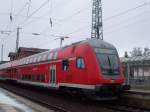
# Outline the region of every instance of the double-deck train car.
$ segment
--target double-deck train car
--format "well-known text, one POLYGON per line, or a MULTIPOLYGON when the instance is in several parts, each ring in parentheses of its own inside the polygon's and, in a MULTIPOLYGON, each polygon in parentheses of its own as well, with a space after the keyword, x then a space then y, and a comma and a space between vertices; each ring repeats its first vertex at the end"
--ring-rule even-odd
POLYGON ((122 91, 124 87, 124 77, 122 71, 122 69, 119 58, 116 48, 112 45, 99 39, 89 39, 58 49, 51 50, 41 53, 37 54, 18 60, 13 61, 0 65, 0 75, 1 79, 5 79, 14 80, 20 83, 34 85, 38 86, 51 88, 59 90, 68 90, 79 91, 84 93, 88 95, 98 96, 100 98, 112 98, 116 97, 118 93, 122 91))

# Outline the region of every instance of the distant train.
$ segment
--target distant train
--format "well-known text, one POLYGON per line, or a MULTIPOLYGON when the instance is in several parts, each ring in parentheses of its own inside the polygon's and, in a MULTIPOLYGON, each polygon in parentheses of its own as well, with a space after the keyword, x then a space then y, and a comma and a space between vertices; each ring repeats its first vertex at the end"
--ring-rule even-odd
POLYGON ((78 91, 90 96, 95 96, 100 99, 112 99, 117 98, 118 94, 123 91, 125 87, 124 82, 124 78, 118 54, 116 49, 114 46, 99 39, 89 39, 58 49, 51 50, 24 58, 6 63, 0 65, 0 79, 14 80, 20 83, 28 84, 37 86, 46 87, 59 90, 63 90, 78 91))

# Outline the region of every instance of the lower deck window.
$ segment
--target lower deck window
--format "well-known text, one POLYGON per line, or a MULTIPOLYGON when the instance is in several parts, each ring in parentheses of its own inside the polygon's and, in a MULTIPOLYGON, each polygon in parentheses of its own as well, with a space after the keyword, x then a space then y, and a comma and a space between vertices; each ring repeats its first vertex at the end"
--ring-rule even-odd
POLYGON ((63 70, 63 71, 67 71, 69 68, 69 61, 67 60, 63 60, 62 64, 63 70))

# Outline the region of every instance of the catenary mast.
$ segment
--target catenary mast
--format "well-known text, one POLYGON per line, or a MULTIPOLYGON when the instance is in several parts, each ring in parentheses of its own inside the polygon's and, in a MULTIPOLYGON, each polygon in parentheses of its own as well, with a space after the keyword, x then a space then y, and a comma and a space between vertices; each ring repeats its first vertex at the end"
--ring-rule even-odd
POLYGON ((92 25, 91 38, 93 38, 102 39, 103 41, 103 31, 102 16, 102 7, 101 0, 93 0, 92 15, 92 25))

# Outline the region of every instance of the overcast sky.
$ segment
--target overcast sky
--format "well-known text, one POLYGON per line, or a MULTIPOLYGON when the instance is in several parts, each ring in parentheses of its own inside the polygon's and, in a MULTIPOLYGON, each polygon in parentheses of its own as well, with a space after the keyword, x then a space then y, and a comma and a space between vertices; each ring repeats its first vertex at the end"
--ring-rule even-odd
MULTIPOLYGON (((59 47, 59 40, 53 40, 57 37, 50 36, 53 35, 68 36, 72 38, 66 39, 63 45, 69 44, 73 42, 79 41, 90 37, 91 33, 91 22, 92 0, 48 0, 35 0, 0 0, 0 30, 3 31, 3 30, 12 31, 10 34, 11 35, 3 34, 0 36, 0 46, 4 43, 4 59, 8 60, 7 56, 10 51, 15 51, 16 31, 17 26, 21 27, 20 34, 20 46, 25 47, 34 47, 50 49, 59 47), (11 12, 13 17, 12 23, 9 16, 11 12), (39 36, 33 36, 32 33, 39 33, 39 36), (37 9, 45 2, 47 3, 38 10, 37 9), (51 17, 53 24, 51 28, 50 21, 51 17)), ((120 56, 123 56, 125 51, 131 51, 133 47, 150 47, 150 14, 150 3, 144 6, 134 9, 136 7, 146 3, 150 2, 150 0, 102 0, 103 14, 104 39, 104 40, 115 45, 118 50, 120 56), (125 13, 121 12, 128 11, 125 13), (127 10, 132 9, 134 10, 127 10)))

